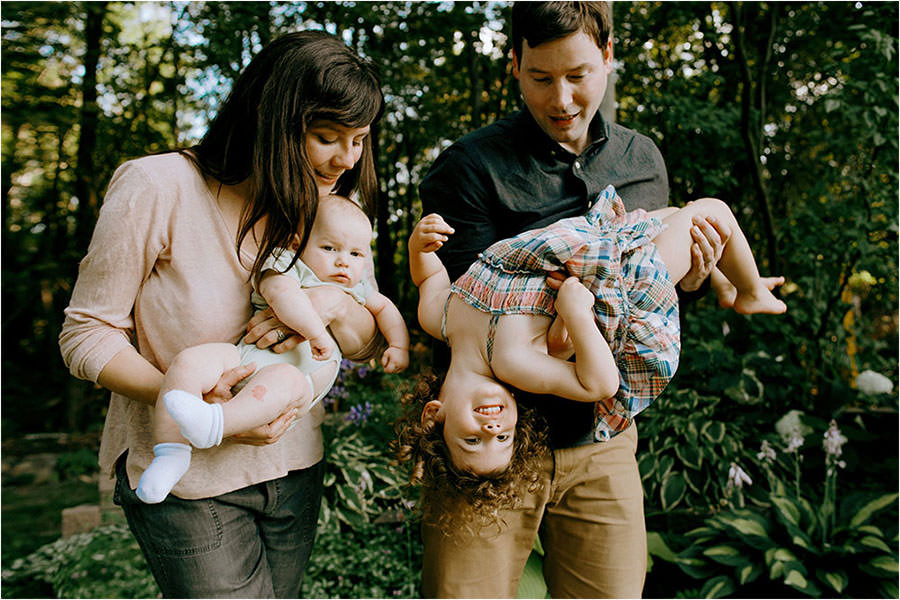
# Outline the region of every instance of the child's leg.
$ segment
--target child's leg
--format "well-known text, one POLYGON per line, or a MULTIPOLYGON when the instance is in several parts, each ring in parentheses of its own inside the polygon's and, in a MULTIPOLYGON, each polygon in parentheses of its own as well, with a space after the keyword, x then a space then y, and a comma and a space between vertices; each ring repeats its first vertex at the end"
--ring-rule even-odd
POLYGON ((163 398, 168 392, 179 389, 193 390, 201 395, 213 387, 225 371, 239 365, 239 356, 236 348, 229 344, 207 344, 187 349, 176 356, 166 373, 154 411, 154 459, 144 472, 135 491, 141 500, 147 503, 157 503, 162 502, 190 466, 191 448, 181 433, 178 425, 166 408, 163 398))
POLYGON ((674 281, 678 281, 686 275, 691 266, 691 251, 692 239, 690 233, 694 218, 714 217, 730 229, 730 237, 725 240, 722 256, 717 266, 738 291, 733 306, 739 313, 783 313, 787 307, 773 295, 760 276, 748 242, 729 207, 720 200, 705 198, 693 202, 662 220, 668 227, 653 240, 674 281))

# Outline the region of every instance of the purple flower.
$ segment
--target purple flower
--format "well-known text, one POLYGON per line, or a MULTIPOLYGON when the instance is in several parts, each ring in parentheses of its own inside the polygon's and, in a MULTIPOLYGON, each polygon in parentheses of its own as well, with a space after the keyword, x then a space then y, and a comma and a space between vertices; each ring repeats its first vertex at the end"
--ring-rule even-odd
POLYGON ((371 403, 366 402, 365 405, 359 404, 354 405, 344 419, 348 422, 351 422, 360 425, 366 422, 373 412, 373 407, 371 403))

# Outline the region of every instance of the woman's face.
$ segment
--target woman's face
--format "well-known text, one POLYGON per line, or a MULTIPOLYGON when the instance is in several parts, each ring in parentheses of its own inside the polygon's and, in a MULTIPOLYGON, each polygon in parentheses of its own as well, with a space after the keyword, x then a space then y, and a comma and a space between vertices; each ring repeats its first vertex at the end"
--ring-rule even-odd
POLYGON ((320 198, 333 191, 341 175, 355 166, 363 151, 363 142, 370 132, 370 127, 350 128, 333 121, 319 120, 311 123, 306 136, 306 148, 315 176, 320 198))

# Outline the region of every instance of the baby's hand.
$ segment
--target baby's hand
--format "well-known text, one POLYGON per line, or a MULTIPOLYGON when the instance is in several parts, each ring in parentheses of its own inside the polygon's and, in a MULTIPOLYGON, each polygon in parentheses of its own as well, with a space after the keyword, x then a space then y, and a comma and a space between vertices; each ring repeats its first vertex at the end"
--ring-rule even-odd
POLYGON ((409 363, 409 352, 407 349, 391 346, 384 352, 381 361, 385 372, 390 373, 395 373, 400 372, 406 369, 409 363))
POLYGON ((328 359, 333 353, 335 349, 335 341, 328 335, 327 334, 309 339, 311 352, 314 359, 321 361, 328 359))
POLYGON ((449 239, 448 236, 454 233, 454 229, 448 225, 440 215, 434 213, 422 218, 418 223, 411 234, 408 245, 410 253, 425 253, 434 252, 442 247, 443 243, 449 239))
POLYGON ((570 321, 572 316, 579 314, 592 313, 595 300, 594 294, 584 286, 578 278, 574 277, 568 277, 560 286, 556 301, 556 307, 559 314, 563 316, 564 320, 570 321))

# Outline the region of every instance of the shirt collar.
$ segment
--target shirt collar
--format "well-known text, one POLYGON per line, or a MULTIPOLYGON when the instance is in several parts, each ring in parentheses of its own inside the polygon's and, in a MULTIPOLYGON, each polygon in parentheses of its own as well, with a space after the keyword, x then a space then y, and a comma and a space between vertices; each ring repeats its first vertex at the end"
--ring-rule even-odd
MULTIPOLYGON (((520 110, 518 120, 522 123, 524 135, 523 142, 526 148, 531 148, 534 154, 545 159, 564 160, 570 161, 575 159, 575 155, 550 138, 540 127, 526 107, 520 110)), ((597 151, 609 139, 609 126, 598 111, 589 125, 589 131, 592 141, 582 154, 590 155, 597 151)))

